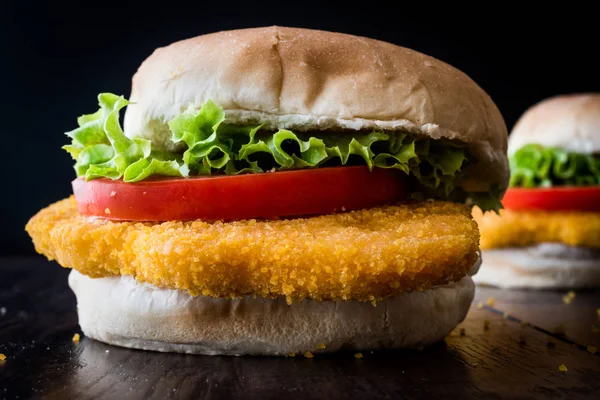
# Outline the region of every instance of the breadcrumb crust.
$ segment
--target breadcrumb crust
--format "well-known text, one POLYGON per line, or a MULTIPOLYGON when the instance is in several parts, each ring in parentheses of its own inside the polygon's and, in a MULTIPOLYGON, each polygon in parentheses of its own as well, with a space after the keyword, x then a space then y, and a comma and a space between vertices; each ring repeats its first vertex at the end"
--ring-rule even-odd
POLYGON ((523 211, 501 210, 499 216, 493 213, 482 214, 481 210, 475 207, 473 211, 474 219, 478 222, 481 235, 481 249, 526 246, 539 243, 552 242, 562 243, 566 245, 600 248, 600 213, 589 212, 523 211))
POLYGON ((117 222, 80 216, 77 211, 75 199, 71 196, 38 212, 25 226, 38 252, 66 267, 73 268, 90 277, 102 277, 116 275, 133 275, 138 282, 146 282, 156 286, 189 291, 193 295, 224 297, 251 295, 266 297, 286 296, 289 301, 296 299, 378 301, 406 290, 421 290, 461 279, 476 261, 479 242, 479 233, 468 206, 448 202, 434 201, 417 202, 315 217, 269 221, 249 220, 231 222, 171 221, 160 223, 117 222))

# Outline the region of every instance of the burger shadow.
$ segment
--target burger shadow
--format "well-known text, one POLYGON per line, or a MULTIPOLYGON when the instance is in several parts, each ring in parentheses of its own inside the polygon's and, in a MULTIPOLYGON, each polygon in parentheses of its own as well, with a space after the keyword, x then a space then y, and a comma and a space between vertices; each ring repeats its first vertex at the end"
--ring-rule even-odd
POLYGON ((212 356, 190 355, 134 350, 111 346, 89 339, 83 338, 77 362, 80 367, 69 377, 62 392, 56 394, 58 398, 79 398, 83 395, 93 398, 209 398, 301 398, 305 399, 422 397, 427 398, 468 397, 472 391, 473 381, 466 362, 443 341, 421 350, 402 350, 366 352, 359 359, 356 352, 344 351, 333 354, 314 354, 313 359, 302 356, 290 357, 212 356))

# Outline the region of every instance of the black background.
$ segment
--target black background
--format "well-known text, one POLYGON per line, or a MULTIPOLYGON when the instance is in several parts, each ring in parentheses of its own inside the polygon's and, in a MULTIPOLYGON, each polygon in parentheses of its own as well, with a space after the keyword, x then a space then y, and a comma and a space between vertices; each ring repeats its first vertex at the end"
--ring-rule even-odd
POLYGON ((68 142, 63 132, 74 129, 77 115, 96 111, 96 94, 106 91, 129 95, 131 77, 141 62, 156 48, 178 40, 213 31, 256 26, 278 25, 316 28, 372 37, 412 48, 448 62, 467 73, 493 97, 502 112, 509 129, 527 107, 544 98, 558 93, 600 91, 599 24, 593 10, 575 3, 562 3, 556 11, 547 3, 543 9, 506 5, 502 2, 481 2, 473 8, 438 8, 432 3, 408 9, 407 3, 393 2, 393 6, 370 1, 335 4, 323 2, 317 5, 297 1, 272 3, 219 1, 195 2, 193 6, 180 1, 135 3, 119 2, 116 8, 82 6, 78 3, 35 1, 0 1, 0 103, 1 107, 0 168, 3 183, 0 228, 0 254, 33 253, 33 247, 23 228, 28 218, 41 208, 68 195, 74 174, 70 157, 59 147, 68 142))

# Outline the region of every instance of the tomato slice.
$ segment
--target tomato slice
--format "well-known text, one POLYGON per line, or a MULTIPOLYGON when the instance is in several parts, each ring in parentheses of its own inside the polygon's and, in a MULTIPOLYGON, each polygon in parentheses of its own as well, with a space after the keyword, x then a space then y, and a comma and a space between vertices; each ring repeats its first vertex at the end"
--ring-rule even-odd
POLYGON ((371 171, 365 166, 352 167, 336 167, 227 176, 153 179, 135 183, 98 179, 87 181, 81 178, 74 180, 72 186, 80 214, 114 220, 154 221, 202 219, 207 220, 230 220, 254 218, 268 218, 322 214, 372 207, 406 198, 407 178, 403 172, 397 170, 376 168, 371 171))
POLYGON ((579 187, 577 186, 566 186, 562 187, 540 188, 511 188, 507 190, 502 200, 503 205, 506 209, 519 210, 535 210, 560 211, 600 211, 600 186, 579 187))

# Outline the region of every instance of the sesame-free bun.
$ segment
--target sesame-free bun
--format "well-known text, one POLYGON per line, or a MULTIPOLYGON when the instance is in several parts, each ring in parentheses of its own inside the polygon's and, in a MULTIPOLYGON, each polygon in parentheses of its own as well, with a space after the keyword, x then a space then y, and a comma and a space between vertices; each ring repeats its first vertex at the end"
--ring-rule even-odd
POLYGON ((456 282, 422 291, 409 292, 378 302, 376 306, 368 302, 346 301, 319 301, 308 299, 288 305, 284 298, 270 299, 249 296, 232 299, 201 296, 192 297, 187 292, 160 288, 144 283, 138 283, 130 276, 113 277, 92 279, 73 269, 69 276, 69 283, 77 298, 80 327, 86 336, 110 344, 147 350, 213 355, 287 355, 291 353, 375 350, 394 348, 420 348, 441 340, 464 319, 474 296, 474 283, 469 275, 456 282))
POLYGON ((508 153, 512 154, 526 144, 538 144, 548 147, 558 147, 568 151, 587 154, 600 153, 600 93, 587 93, 585 94, 578 94, 558 95, 535 104, 522 115, 515 125, 510 135, 508 153))
POLYGON ((407 131, 436 139, 445 138, 465 143, 478 161, 467 173, 466 179, 483 186, 485 191, 492 184, 498 184, 502 190, 506 187, 509 175, 507 157, 507 129, 500 112, 490 97, 464 73, 443 62, 415 51, 384 42, 352 35, 305 29, 272 26, 212 33, 181 41, 157 50, 143 62, 134 77, 130 98, 133 102, 126 110, 124 127, 127 135, 148 138, 158 147, 174 149, 166 123, 192 104, 198 109, 209 99, 225 109, 226 122, 234 124, 264 124, 265 129, 289 128, 298 131, 353 131, 371 129, 407 131))
POLYGON ((478 284, 510 289, 526 288, 531 289, 572 289, 600 287, 600 249, 595 249, 564 245, 559 243, 540 243, 535 245, 523 247, 489 249, 482 251, 482 265, 477 275, 474 276, 474 281, 478 284))

